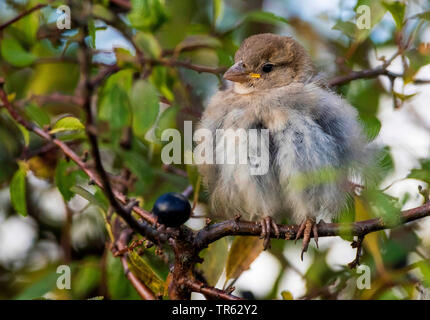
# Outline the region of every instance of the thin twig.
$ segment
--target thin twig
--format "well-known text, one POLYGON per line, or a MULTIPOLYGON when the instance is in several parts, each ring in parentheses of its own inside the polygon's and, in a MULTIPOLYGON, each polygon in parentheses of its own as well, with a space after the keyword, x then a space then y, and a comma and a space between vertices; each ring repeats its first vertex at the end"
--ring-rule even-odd
POLYGON ((151 60, 146 60, 146 62, 148 62, 152 65, 163 65, 173 67, 182 67, 188 69, 193 70, 200 73, 209 73, 217 75, 225 72, 227 68, 223 67, 211 67, 192 64, 192 63, 185 61, 170 59, 153 59, 151 60))
POLYGON ((128 236, 131 234, 132 230, 126 229, 121 233, 117 242, 117 247, 120 252, 124 251, 125 253, 121 255, 120 259, 124 270, 125 275, 132 285, 136 290, 142 299, 147 300, 156 300, 156 296, 146 285, 141 282, 137 276, 133 274, 133 272, 129 269, 127 259, 127 244, 126 244, 128 236))
POLYGON ((243 300, 243 299, 216 288, 208 286, 202 283, 195 280, 194 281, 189 279, 184 279, 182 283, 184 285, 190 289, 191 291, 200 293, 204 295, 213 299, 232 300, 243 300))
MULTIPOLYGON (((430 216, 430 203, 419 207, 401 212, 399 216, 399 223, 394 225, 383 221, 381 218, 370 219, 353 223, 326 223, 320 222, 318 225, 318 237, 337 236, 343 234, 350 234, 354 236, 364 236, 369 233, 391 228, 425 217, 430 216)), ((248 221, 227 220, 216 224, 211 225, 199 231, 195 237, 194 244, 197 248, 204 248, 209 244, 223 237, 232 235, 253 236, 257 236, 261 235, 261 224, 248 221)), ((287 240, 291 240, 295 239, 298 229, 298 225, 278 225, 280 236, 287 240)), ((276 235, 272 229, 270 237, 276 238, 276 235)))
POLYGON ((11 19, 0 25, 0 32, 7 27, 12 24, 26 16, 46 6, 46 4, 38 4, 33 7, 25 11, 24 11, 15 17, 11 19))

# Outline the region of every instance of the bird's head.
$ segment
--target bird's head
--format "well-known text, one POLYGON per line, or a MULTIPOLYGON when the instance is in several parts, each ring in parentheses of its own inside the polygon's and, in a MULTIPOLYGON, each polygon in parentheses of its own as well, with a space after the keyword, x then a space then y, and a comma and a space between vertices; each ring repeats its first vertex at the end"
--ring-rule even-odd
POLYGON ((248 93, 257 90, 261 90, 285 86, 293 82, 303 82, 309 79, 315 73, 315 69, 310 57, 302 46, 291 37, 281 36, 273 34, 258 34, 245 39, 238 50, 235 55, 235 64, 227 70, 223 78, 235 82, 235 91, 239 93, 248 93))

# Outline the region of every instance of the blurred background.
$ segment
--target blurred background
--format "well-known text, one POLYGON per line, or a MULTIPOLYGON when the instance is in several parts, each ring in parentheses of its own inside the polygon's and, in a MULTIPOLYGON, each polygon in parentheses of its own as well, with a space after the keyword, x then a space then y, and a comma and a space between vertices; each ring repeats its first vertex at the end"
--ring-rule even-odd
MULTIPOLYGON (((378 67, 394 56, 387 69, 400 75, 393 80, 385 76, 351 81, 334 89, 357 108, 370 138, 387 153, 378 186, 363 195, 370 209, 365 213, 352 209, 340 219, 349 222, 378 216, 393 217, 401 210, 419 206, 428 200, 427 186, 430 181, 430 84, 416 83, 415 79, 430 79, 430 2, 423 0, 400 1, 312 0, 250 0, 216 1, 180 0, 62 1, 0 0, 0 25, 40 3, 47 5, 0 30, 0 77, 5 78, 5 88, 14 105, 24 117, 44 128, 50 128, 67 115, 84 119, 76 93, 79 86, 78 40, 81 35, 78 26, 87 18, 89 33, 85 40, 93 55, 93 71, 117 64, 121 70, 109 77, 98 93, 99 138, 102 147, 103 159, 117 186, 125 187, 129 196, 139 198, 145 209, 150 210, 157 197, 168 191, 182 192, 189 184, 199 184, 194 166, 176 166, 177 171, 164 167, 160 160, 160 132, 167 127, 182 130, 184 120, 192 120, 195 125, 209 97, 223 84, 220 74, 196 70, 159 61, 178 61, 211 68, 231 66, 235 52, 243 39, 252 34, 266 32, 292 36, 308 50, 318 68, 328 80, 352 71, 378 67), (356 10, 361 5, 369 5, 371 17, 371 29, 361 31, 355 24, 356 10), (71 8, 71 30, 58 30, 56 8, 64 3, 71 8), (136 48, 146 57, 147 63, 136 61, 136 48)), ((106 202, 98 188, 90 185, 81 171, 58 150, 17 125, 4 109, 0 107, 0 299, 85 299, 96 297, 107 299, 138 299, 138 295, 124 276, 120 260, 112 255, 107 244, 109 237, 106 228, 106 202), (25 196, 25 211, 11 199, 10 185, 17 172, 25 172, 25 196), (70 265, 72 272, 71 290, 61 290, 56 287, 58 265, 70 265)), ((268 299, 430 299, 430 219, 426 218, 394 230, 375 233, 365 244, 362 262, 371 269, 372 285, 368 290, 357 289, 356 280, 361 275, 347 266, 356 256, 349 237, 321 238, 319 251, 313 245, 302 262, 300 258, 301 244, 290 241, 273 240, 271 250, 261 253, 234 283, 236 294, 247 298, 268 299)), ((168 252, 162 257, 152 248, 138 252, 161 280, 165 282, 168 272, 168 252)), ((60 137, 81 156, 88 150, 85 135, 77 130, 62 130, 60 137)), ((216 253, 215 258, 221 266, 226 264, 227 251, 233 240, 229 238, 203 254, 216 253)), ((211 274, 212 282, 221 288, 226 280, 225 270, 206 270, 203 264, 201 272, 211 274)), ((197 215, 207 215, 206 196, 202 190, 195 210, 197 215)), ((191 219, 186 223, 195 230, 204 226, 204 219, 191 219)))

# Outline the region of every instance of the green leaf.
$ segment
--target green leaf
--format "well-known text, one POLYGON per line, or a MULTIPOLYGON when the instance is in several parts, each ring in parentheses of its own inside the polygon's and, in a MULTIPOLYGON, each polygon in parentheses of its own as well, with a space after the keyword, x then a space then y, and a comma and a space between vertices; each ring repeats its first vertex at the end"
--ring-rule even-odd
POLYGON ((158 125, 156 129, 156 135, 159 139, 160 138, 163 131, 170 128, 176 128, 176 116, 179 110, 180 109, 176 106, 170 106, 162 113, 158 121, 158 125))
POLYGON ((91 45, 92 48, 96 48, 96 44, 95 46, 96 40, 96 29, 95 24, 93 19, 90 19, 88 23, 88 32, 90 37, 91 45))
POLYGON ((307 270, 303 278, 306 279, 306 285, 308 292, 323 287, 328 284, 329 281, 332 277, 333 273, 329 266, 327 265, 326 260, 327 251, 320 250, 315 256, 314 260, 310 266, 307 270))
POLYGON ((130 268, 135 275, 147 286, 157 295, 164 295, 164 291, 165 285, 164 283, 151 268, 142 257, 141 257, 134 251, 130 251, 128 255, 130 268))
POLYGON ((135 299, 133 300, 141 299, 134 288, 127 279, 124 275, 124 270, 120 259, 113 256, 109 249, 107 256, 107 286, 109 294, 110 299, 118 300, 125 299, 135 299))
POLYGON ((68 116, 67 116, 58 120, 53 127, 53 129, 49 131, 52 134, 65 131, 77 131, 85 129, 84 125, 82 124, 80 120, 74 117, 68 116))
POLYGON ((13 299, 20 300, 27 300, 36 299, 41 297, 53 289, 55 286, 59 275, 56 272, 56 270, 49 272, 40 278, 33 282, 13 299))
POLYGON ((155 85, 161 94, 163 96, 169 100, 169 101, 173 101, 174 97, 174 95, 170 88, 169 84, 169 80, 167 72, 167 68, 163 66, 156 66, 152 69, 152 73, 150 78, 151 82, 155 85))
POLYGON ((37 10, 28 15, 23 17, 10 26, 9 31, 11 31, 11 34, 18 39, 23 40, 25 43, 30 45, 37 41, 37 32, 39 28, 40 11, 37 10))
POLYGON ((426 65, 430 64, 430 57, 429 53, 425 54, 425 50, 423 53, 416 49, 406 51, 406 55, 409 61, 409 65, 406 71, 404 76, 404 80, 405 84, 411 82, 420 69, 422 67, 426 65))
POLYGON ((247 236, 236 236, 232 244, 228 255, 226 267, 226 282, 231 279, 237 279, 242 273, 248 269, 252 263, 260 254, 263 250, 263 240, 257 237, 247 236))
POLYGON ((348 85, 348 91, 346 97, 349 102, 358 110, 360 118, 363 122, 365 131, 369 140, 374 139, 378 134, 381 128, 381 124, 376 115, 378 109, 380 92, 377 82, 374 80, 369 80, 359 79, 361 80, 354 81, 348 85))
POLYGON ((158 0, 131 0, 132 9, 128 17, 133 27, 139 30, 152 32, 156 30, 160 27, 166 22, 168 17, 164 5, 158 0))
POLYGON ((10 196, 12 205, 16 212, 23 216, 27 216, 26 190, 26 172, 25 165, 20 164, 20 168, 16 171, 11 181, 10 186, 10 196))
POLYGON ((93 194, 87 190, 80 186, 73 186, 69 189, 74 193, 77 194, 89 202, 93 205, 95 205, 101 208, 105 211, 108 209, 106 203, 100 199, 94 194, 93 194))
POLYGON ((426 288, 430 288, 430 264, 427 262, 429 261, 421 261, 417 263, 421 272, 423 275, 423 279, 422 283, 426 288))
POLYGON ((373 29, 381 20, 384 16, 387 10, 382 4, 381 1, 369 0, 358 0, 354 9, 356 13, 358 8, 364 5, 370 8, 370 28, 356 29, 356 33, 353 39, 359 43, 360 43, 366 40, 369 36, 373 29))
POLYGON ((420 161, 421 167, 418 169, 412 169, 410 173, 407 177, 408 178, 420 180, 430 184, 430 160, 426 159, 428 160, 422 160, 420 161))
POLYGON ((133 120, 132 127, 135 134, 142 139, 143 139, 146 133, 151 127, 155 122, 158 116, 159 112, 159 102, 158 93, 156 89, 152 84, 147 81, 139 80, 133 86, 131 96, 131 104, 133 112, 133 120))
POLYGON ((399 30, 403 27, 404 21, 405 10, 406 6, 405 3, 399 1, 396 1, 392 2, 384 2, 382 3, 385 8, 390 12, 396 24, 397 29, 399 30))
POLYGON ((79 266, 76 271, 73 275, 73 280, 71 288, 75 299, 82 299, 88 296, 100 284, 101 276, 101 269, 96 258, 95 260, 94 257, 87 257, 84 261, 80 261, 79 266))
POLYGON ((18 125, 18 126, 23 136, 25 146, 28 147, 30 142, 30 135, 28 130, 23 126, 19 124, 18 125))
POLYGON ((37 123, 42 129, 45 125, 49 125, 50 123, 50 118, 47 112, 42 108, 38 107, 34 104, 32 104, 34 103, 30 104, 25 108, 25 112, 28 118, 33 121, 37 123))
POLYGON ((419 15, 419 18, 430 21, 430 11, 427 11, 422 13, 419 15))
POLYGON ((214 0, 212 1, 213 7, 213 24, 216 25, 218 20, 219 20, 223 12, 223 6, 224 8, 223 0, 214 0))
POLYGON ((281 292, 282 299, 285 300, 294 300, 292 293, 289 291, 285 291, 285 290, 281 292))
POLYGON ((135 40, 136 45, 146 54, 150 57, 156 59, 160 57, 162 52, 161 46, 153 34, 145 32, 137 32, 137 33, 134 38, 135 40))
POLYGON ((58 163, 55 171, 55 175, 54 179, 58 189, 62 195, 65 201, 69 201, 73 197, 74 193, 71 190, 72 186, 74 186, 76 182, 76 174, 70 171, 72 165, 62 158, 58 163))
POLYGON ((23 67, 31 65, 35 61, 37 57, 33 54, 26 51, 16 39, 12 38, 5 38, 0 42, 1 46, 1 52, 3 57, 7 62, 16 67, 23 67))
POLYGON ((258 11, 253 11, 251 12, 246 14, 244 20, 246 21, 257 22, 261 23, 274 24, 275 25, 280 23, 283 24, 288 24, 288 20, 283 17, 282 17, 270 12, 258 11))
POLYGON ((109 77, 102 91, 99 108, 99 116, 101 120, 107 121, 112 128, 121 128, 130 124, 131 118, 129 94, 132 84, 133 69, 124 69, 109 77))
POLYGON ((121 128, 129 124, 131 119, 129 98, 126 92, 118 85, 114 85, 110 90, 108 94, 104 98, 102 103, 100 107, 99 113, 100 119, 107 121, 112 128, 121 128))
POLYGON ((204 260, 199 268, 203 271, 205 278, 210 286, 215 286, 224 269, 227 260, 228 246, 228 239, 224 237, 210 244, 207 249, 202 252, 202 256, 204 260))
POLYGON ((346 21, 339 21, 331 28, 334 30, 338 30, 350 38, 354 38, 356 34, 356 24, 352 23, 354 22, 346 21))
POLYGON ((403 94, 393 91, 393 94, 394 96, 402 101, 405 101, 417 95, 417 93, 409 94, 403 94))

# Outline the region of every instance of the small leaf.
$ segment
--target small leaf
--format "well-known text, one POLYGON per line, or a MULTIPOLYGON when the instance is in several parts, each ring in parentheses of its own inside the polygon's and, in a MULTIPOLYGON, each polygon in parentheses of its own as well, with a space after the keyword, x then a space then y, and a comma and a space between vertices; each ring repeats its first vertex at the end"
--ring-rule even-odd
POLYGON ((226 282, 231 279, 237 279, 242 273, 248 269, 252 263, 259 255, 263 250, 263 240, 257 237, 247 236, 239 236, 234 239, 232 244, 228 255, 226 269, 226 282))
POLYGON ((133 120, 132 127, 135 134, 141 138, 144 138, 145 134, 151 127, 155 122, 158 116, 159 112, 159 102, 158 93, 156 89, 152 84, 148 82, 143 80, 138 80, 133 86, 131 96, 131 104, 133 112, 133 120))
POLYGON ((258 11, 252 11, 254 12, 247 13, 244 20, 248 21, 264 23, 271 24, 275 24, 284 23, 288 24, 288 20, 283 17, 282 17, 270 12, 258 11))
POLYGON ((422 13, 419 15, 419 18, 430 21, 430 11, 427 11, 422 13))
POLYGON ((57 280, 59 276, 56 272, 56 270, 50 270, 52 271, 45 272, 43 276, 34 281, 13 299, 19 300, 23 300, 40 299, 44 295, 55 288, 57 280))
POLYGON ((62 158, 57 165, 55 172, 55 177, 54 179, 58 189, 62 195, 65 201, 69 201, 73 197, 74 193, 71 191, 71 187, 76 183, 76 177, 73 173, 69 171, 72 165, 62 158))
POLYGON ((405 101, 417 95, 417 93, 406 95, 407 94, 403 94, 393 91, 394 96, 402 101, 405 101))
POLYGON ((397 29, 399 30, 403 27, 404 21, 405 10, 406 6, 405 3, 403 3, 399 1, 395 1, 393 2, 384 2, 382 3, 385 8, 390 12, 396 24, 397 29))
POLYGON ((104 296, 95 296, 93 297, 86 299, 88 300, 104 300, 104 296))
POLYGON ((158 41, 153 34, 144 32, 139 32, 134 36, 136 45, 143 51, 143 52, 147 54, 152 58, 156 59, 160 57, 162 52, 161 46, 160 45, 158 41))
POLYGON ((91 46, 92 48, 96 48, 96 29, 95 24, 93 19, 90 19, 88 23, 88 31, 90 38, 91 42, 91 46))
POLYGON ((138 255, 135 251, 130 251, 128 255, 130 267, 135 275, 142 280, 144 284, 150 288, 156 295, 161 294, 159 295, 164 295, 164 283, 156 274, 146 262, 143 258, 138 255))
POLYGON ((407 177, 408 178, 420 180, 430 184, 430 160, 422 160, 420 161, 421 167, 418 169, 412 169, 410 173, 407 177))
POLYGON ((53 127, 53 129, 49 131, 52 134, 59 132, 68 131, 74 131, 81 130, 85 129, 84 125, 82 124, 80 120, 74 117, 68 116, 67 116, 58 120, 53 127))
POLYGON ((170 101, 174 101, 174 95, 171 89, 170 90, 169 80, 167 72, 167 68, 163 66, 156 66, 152 69, 152 73, 150 79, 152 83, 156 86, 162 96, 163 96, 170 101))
POLYGON ((214 0, 212 1, 213 5, 213 24, 216 25, 223 12, 223 0, 214 0))
POLYGON ((130 109, 130 103, 129 98, 127 92, 118 85, 115 84, 110 90, 103 98, 102 103, 100 107, 99 112, 100 119, 107 121, 112 128, 121 128, 129 124, 131 118, 130 109))
POLYGON ((128 17, 133 27, 139 30, 148 31, 154 31, 158 29, 167 19, 167 15, 166 10, 160 0, 131 0, 132 8, 130 13, 128 17))
POLYGON ((420 261, 416 264, 418 264, 420 270, 423 275, 423 279, 422 283, 424 287, 429 288, 430 288, 430 265, 428 261, 420 261))
POLYGON ((12 38, 4 38, 1 42, 1 52, 3 57, 7 62, 16 67, 23 67, 31 65, 35 61, 37 57, 33 54, 26 51, 16 39, 12 38))
POLYGON ((281 292, 282 299, 285 300, 294 300, 292 293, 289 291, 285 291, 285 290, 281 292))
POLYGON ((356 31, 356 24, 353 23, 349 21, 339 21, 331 28, 334 30, 338 30, 340 31, 351 39, 355 37, 356 31))
POLYGON ((106 282, 109 294, 110 299, 116 300, 133 299, 135 300, 140 298, 136 291, 132 286, 130 282, 124 275, 124 270, 120 259, 114 257, 110 250, 109 250, 107 254, 106 263, 107 272, 106 282))
POLYGON ((179 109, 177 106, 170 106, 162 113, 158 121, 156 131, 156 135, 157 137, 161 137, 161 133, 165 130, 171 128, 176 128, 176 116, 179 109))
POLYGON ((73 275, 71 288, 75 299, 82 299, 86 297, 94 291, 99 286, 101 279, 101 271, 99 266, 95 258, 90 256, 79 262, 79 267, 73 275))
POLYGON ((25 165, 20 164, 20 168, 16 171, 11 181, 10 186, 10 193, 11 201, 12 205, 16 212, 23 216, 27 216, 26 190, 26 170, 25 165))
POLYGON ((23 136, 25 146, 28 147, 30 142, 30 135, 28 130, 23 126, 19 124, 18 125, 18 126, 23 136))
POLYGON ((210 286, 215 286, 224 269, 227 260, 228 246, 228 242, 227 238, 222 238, 210 244, 206 250, 202 253, 204 261, 199 268, 203 271, 205 278, 210 286))
POLYGON ((47 113, 43 108, 38 107, 34 104, 30 104, 25 108, 25 112, 29 119, 37 123, 42 129, 45 125, 49 125, 50 121, 49 115, 47 113))
POLYGON ((87 190, 80 186, 71 186, 70 191, 80 196, 89 202, 93 205, 95 205, 99 207, 105 211, 108 209, 105 203, 99 199, 97 197, 87 190))

